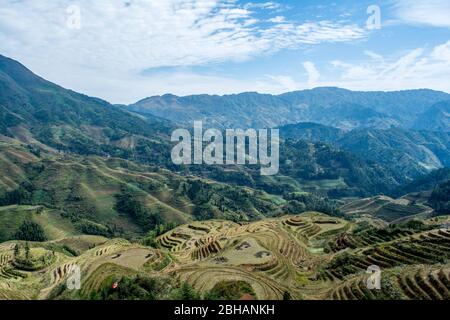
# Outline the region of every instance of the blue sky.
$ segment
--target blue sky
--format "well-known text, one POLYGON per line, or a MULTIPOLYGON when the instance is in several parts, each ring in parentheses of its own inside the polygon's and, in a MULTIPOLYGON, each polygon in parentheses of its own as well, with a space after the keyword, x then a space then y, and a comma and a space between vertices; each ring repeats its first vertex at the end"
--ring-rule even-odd
POLYGON ((428 88, 450 92, 450 0, 324 1, 306 1, 178 0, 107 0, 101 1, 79 0, 38 1, 32 0, 0 0, 0 53, 18 60, 43 77, 68 88, 117 103, 131 103, 148 96, 169 93, 181 95, 206 93, 223 94, 251 91, 277 93, 323 86, 337 86, 355 90, 392 90, 428 88), (375 25, 376 19, 372 19, 378 11, 381 25, 375 25))

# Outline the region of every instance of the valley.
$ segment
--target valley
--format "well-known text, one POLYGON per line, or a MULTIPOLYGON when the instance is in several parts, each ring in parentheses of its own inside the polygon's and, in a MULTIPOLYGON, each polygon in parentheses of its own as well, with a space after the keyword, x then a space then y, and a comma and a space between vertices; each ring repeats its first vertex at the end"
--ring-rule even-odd
POLYGON ((98 300, 366 300, 450 299, 450 248, 449 135, 442 114, 446 112, 448 94, 427 90, 386 93, 364 93, 332 88, 321 88, 275 96, 249 93, 229 96, 153 97, 129 106, 115 105, 62 88, 39 77, 15 61, 0 55, 0 299, 37 300, 67 299, 98 300), (229 126, 280 128, 280 173, 263 177, 260 165, 204 165, 174 164, 171 160, 171 132, 179 126, 189 127, 191 120, 204 120, 207 127, 225 128, 229 126), (381 268, 381 288, 374 290, 368 289, 368 268, 375 265, 381 268), (416 125, 420 118, 430 119, 427 127, 416 125), (80 280, 79 289, 72 289, 72 282, 80 280), (397 106, 395 110, 387 109, 386 104, 397 106))

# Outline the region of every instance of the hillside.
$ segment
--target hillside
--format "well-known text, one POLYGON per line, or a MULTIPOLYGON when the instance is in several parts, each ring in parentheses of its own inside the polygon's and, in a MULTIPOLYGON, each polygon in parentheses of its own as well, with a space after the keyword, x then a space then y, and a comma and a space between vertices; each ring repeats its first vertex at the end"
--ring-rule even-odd
POLYGON ((296 139, 304 139, 316 142, 324 142, 329 143, 341 149, 377 163, 396 172, 409 179, 414 179, 433 170, 450 166, 450 134, 445 132, 438 132, 409 130, 394 128, 385 130, 367 129, 360 129, 349 131, 340 130, 332 127, 309 123, 300 123, 280 127, 280 133, 283 138, 296 139))
MULTIPOLYGON (((82 157, 74 155, 57 156, 42 153, 36 157, 20 144, 13 145, 0 142, 0 147, 4 161, 0 165, 4 168, 0 186, 0 205, 6 206, 15 205, 24 205, 41 206, 57 212, 66 222, 75 226, 79 232, 109 236, 125 236, 129 237, 141 235, 159 224, 179 224, 196 219, 221 218, 240 220, 251 220, 276 214, 285 201, 280 197, 246 187, 234 187, 214 181, 193 177, 180 176, 167 170, 152 166, 141 165, 117 158, 103 158, 95 156, 82 157)), ((1 223, 0 231, 4 231, 1 223)))
POLYGON ((47 209, 42 206, 15 205, 0 207, 0 242, 8 241, 14 238, 16 232, 25 221, 31 221, 40 225, 43 229, 48 240, 53 240, 62 238, 77 234, 77 232, 71 221, 62 217, 60 211, 53 209, 47 209))
POLYGON ((284 139, 305 140, 315 142, 321 142, 334 143, 343 137, 348 133, 347 131, 330 126, 326 126, 321 124, 310 122, 299 122, 301 123, 290 124, 279 127, 281 137, 284 139))
POLYGON ((352 196, 365 196, 383 193, 388 193, 405 183, 410 182, 408 178, 384 166, 371 161, 365 160, 349 152, 343 151, 328 144, 319 142, 314 143, 304 140, 288 140, 280 142, 280 163, 279 174, 272 176, 260 176, 259 166, 217 166, 187 166, 180 168, 174 168, 175 170, 182 169, 179 173, 199 175, 229 184, 260 189, 272 194, 282 195, 292 192, 309 192, 333 198, 338 198, 352 196))
POLYGON ((436 214, 447 215, 450 211, 450 179, 436 186, 433 190, 430 196, 429 202, 431 207, 435 210, 436 214))
POLYGON ((443 101, 435 104, 421 114, 419 116, 414 124, 414 128, 418 129, 427 130, 450 132, 450 101, 443 101))
POLYGON ((341 148, 348 151, 361 156, 365 156, 369 159, 392 169, 412 179, 421 175, 437 169, 450 166, 450 134, 441 132, 416 131, 397 129, 391 129, 387 130, 362 130, 352 131, 335 143, 341 148))
POLYGON ((336 88, 318 88, 310 90, 299 91, 278 95, 251 93, 219 96, 201 95, 180 97, 172 95, 149 97, 127 107, 127 109, 148 116, 156 116, 186 125, 192 126, 193 120, 203 120, 206 126, 221 128, 268 128, 300 122, 313 122, 345 129, 364 128, 372 128, 387 129, 391 127, 411 128, 420 115, 435 103, 450 99, 450 94, 428 90, 416 90, 393 92, 357 92, 336 88))
POLYGON ((431 190, 436 186, 449 180, 450 180, 450 168, 442 168, 421 176, 417 178, 409 183, 400 187, 392 193, 393 195, 398 197, 407 194, 417 192, 427 191, 431 190))
POLYGON ((294 179, 303 187, 305 191, 312 190, 318 193, 322 193, 331 197, 362 196, 372 194, 387 193, 391 190, 407 181, 407 178, 386 166, 383 166, 371 161, 368 161, 351 153, 343 151, 324 143, 319 142, 313 143, 301 140, 294 141, 288 140, 281 145, 280 150, 281 163, 280 170, 281 175, 285 175, 294 179))
POLYGON ((170 128, 166 121, 153 118, 143 119, 105 101, 80 94, 63 88, 47 81, 34 74, 18 62, 0 55, 0 133, 15 138, 27 143, 34 143, 39 142, 58 150, 83 154, 90 154, 109 155, 138 158, 146 157, 150 161, 165 161, 169 151, 167 141, 170 128), (133 146, 135 150, 131 154, 129 146, 133 146))

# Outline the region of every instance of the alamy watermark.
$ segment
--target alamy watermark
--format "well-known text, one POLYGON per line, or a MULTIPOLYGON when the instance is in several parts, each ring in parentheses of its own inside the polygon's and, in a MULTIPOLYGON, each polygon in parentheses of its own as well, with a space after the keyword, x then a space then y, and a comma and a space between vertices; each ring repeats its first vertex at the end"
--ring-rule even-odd
POLYGON ((68 290, 80 290, 81 288, 81 270, 79 266, 77 265, 71 265, 68 271, 68 275, 69 275, 67 279, 66 284, 68 290))
POLYGON ((67 28, 75 30, 80 30, 81 28, 81 8, 77 5, 71 5, 67 7, 66 11, 68 15, 66 22, 66 24, 67 28))
POLYGON ((173 132, 171 138, 171 142, 178 142, 173 148, 171 154, 172 162, 177 165, 203 164, 210 165, 243 165, 248 164, 261 166, 260 173, 267 176, 277 174, 279 170, 279 129, 270 129, 270 137, 268 129, 249 129, 245 130, 239 129, 225 129, 225 137, 221 130, 215 129, 208 129, 203 133, 203 125, 201 121, 194 121, 193 138, 190 131, 186 129, 178 129, 173 132), (207 144, 204 149, 204 143, 207 144))
POLYGON ((366 25, 367 29, 372 30, 376 30, 381 29, 381 8, 377 5, 370 5, 367 9, 367 13, 369 17, 366 22, 366 25))
POLYGON ((367 278, 367 288, 370 290, 381 290, 381 268, 376 265, 372 265, 367 268, 366 273, 371 275, 367 278))

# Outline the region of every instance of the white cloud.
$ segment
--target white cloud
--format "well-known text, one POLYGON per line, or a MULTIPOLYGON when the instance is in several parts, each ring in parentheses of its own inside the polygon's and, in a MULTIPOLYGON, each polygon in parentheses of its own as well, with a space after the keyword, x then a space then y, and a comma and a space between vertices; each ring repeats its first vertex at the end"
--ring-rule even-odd
POLYGON ((342 71, 341 79, 346 80, 363 80, 372 78, 376 76, 376 72, 372 71, 370 67, 363 65, 359 65, 348 63, 342 61, 336 60, 337 61, 332 61, 331 64, 335 67, 342 69, 343 73, 342 71))
POLYGON ((305 84, 298 83, 289 76, 281 75, 268 75, 256 78, 246 79, 213 75, 198 74, 189 70, 178 70, 180 71, 158 73, 151 77, 129 74, 125 74, 120 78, 108 78, 95 72, 75 74, 69 74, 67 80, 77 84, 81 92, 85 92, 91 95, 103 97, 106 96, 112 101, 116 103, 126 103, 135 102, 147 96, 158 95, 166 93, 170 93, 182 96, 194 94, 233 94, 246 91, 252 91, 275 94, 280 94, 289 91, 297 90, 305 88, 305 84), (89 82, 84 81, 80 75, 89 77, 89 82), (124 100, 124 91, 126 91, 126 100, 124 100))
POLYGON ((253 9, 255 8, 269 10, 274 10, 279 9, 283 6, 280 4, 275 2, 271 2, 255 3, 250 2, 250 3, 245 4, 244 8, 245 7, 247 9, 253 9))
POLYGON ((320 77, 320 73, 319 72, 316 68, 314 63, 309 61, 303 63, 303 67, 304 67, 308 74, 308 86, 311 88, 313 88, 317 86, 317 83, 320 77))
POLYGON ((450 27, 450 20, 449 16, 450 10, 450 1, 446 0, 429 0, 425 1, 411 0, 395 0, 394 11, 397 18, 404 22, 414 24, 421 24, 439 27, 450 27))
POLYGON ((375 60, 378 60, 383 61, 383 57, 380 55, 374 52, 369 50, 365 50, 364 53, 366 55, 375 60))
MULTIPOLYGON (((18 52, 19 47, 33 51, 35 56, 40 54, 61 57, 67 62, 75 62, 81 65, 102 66, 124 70, 167 66, 193 65, 226 60, 244 60, 260 54, 309 43, 348 41, 364 37, 364 30, 352 25, 344 25, 327 21, 303 24, 275 25, 269 28, 255 26, 257 20, 248 9, 238 7, 233 1, 221 0, 176 0, 154 1, 137 0, 131 1, 129 6, 125 6, 121 1, 95 2, 88 0, 80 0, 82 24, 81 30, 70 30, 64 25, 67 18, 66 8, 72 1, 48 2, 44 3, 31 0, 16 1, 2 0, 8 4, 0 6, 0 35, 4 50, 18 52)), ((260 5, 273 6, 274 2, 260 5)))
MULTIPOLYGON (((341 22, 323 21, 303 23, 275 23, 270 26, 259 23, 257 11, 278 9, 280 4, 269 2, 243 6, 232 0, 170 0, 160 1, 130 0, 126 3, 117 0, 105 1, 77 0, 46 1, 24 0, 0 0, 0 53, 19 60, 44 77, 74 90, 103 87, 102 92, 108 92, 106 85, 116 81, 122 83, 121 79, 137 75, 144 69, 172 66, 189 66, 228 61, 244 61, 262 55, 270 54, 286 48, 296 48, 303 45, 327 42, 343 42, 363 38, 366 32, 355 25, 341 22), (74 4, 79 5, 81 10, 81 30, 69 29, 66 24, 68 18, 67 7, 74 4), (95 84, 92 72, 97 75, 95 84)), ((130 101, 129 88, 125 87, 121 91, 123 95, 121 102, 130 101)), ((105 94, 103 98, 111 99, 111 95, 105 94)), ((86 93, 97 94, 92 89, 86 93)), ((146 96, 147 92, 141 92, 141 96, 146 96)))
POLYGON ((422 56, 424 51, 422 48, 418 48, 413 50, 399 59, 393 63, 389 65, 383 70, 379 73, 378 77, 390 79, 395 80, 400 80, 406 78, 418 61, 417 62, 418 58, 422 56))
POLYGON ((352 63, 341 61, 332 61, 331 64, 341 72, 337 79, 332 81, 328 81, 327 85, 335 85, 351 89, 360 90, 396 90, 422 88, 430 88, 450 92, 450 84, 447 77, 450 73, 450 41, 437 46, 431 50, 427 50, 423 48, 417 48, 396 58, 384 57, 377 55, 374 60, 366 61, 358 63, 352 63))
POLYGON ((268 77, 273 80, 276 83, 264 82, 259 83, 261 84, 265 83, 263 84, 264 92, 280 93, 288 91, 293 91, 302 89, 303 86, 292 78, 292 77, 284 75, 269 75, 268 77))
POLYGON ((446 43, 435 47, 431 55, 432 55, 433 58, 437 60, 446 62, 446 63, 450 64, 450 41, 449 41, 446 43))
POLYGON ((277 16, 275 17, 270 19, 267 21, 274 23, 280 23, 285 22, 285 17, 281 16, 277 16))

